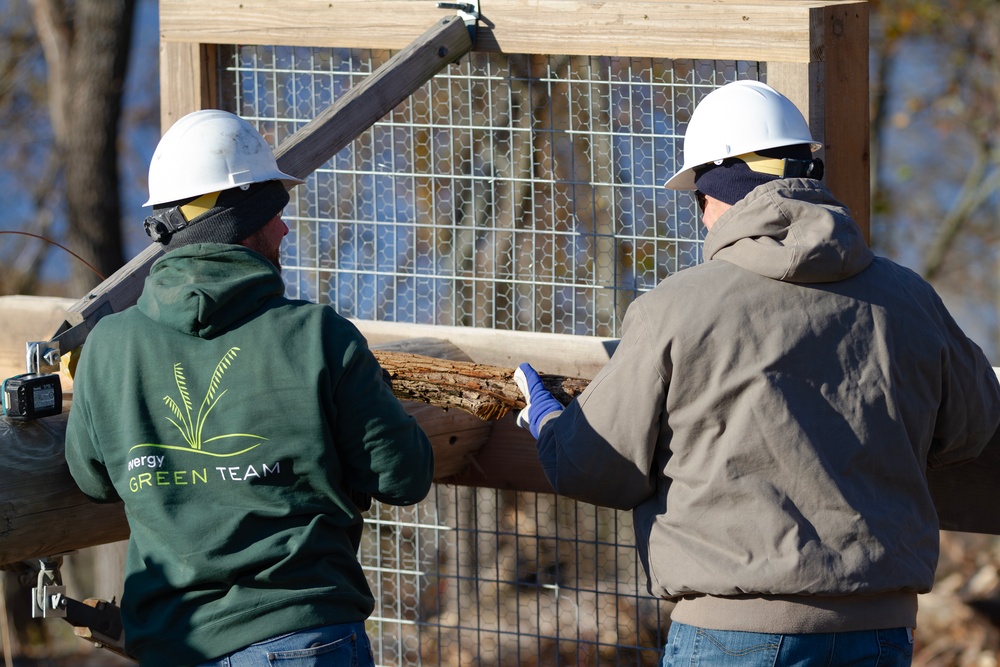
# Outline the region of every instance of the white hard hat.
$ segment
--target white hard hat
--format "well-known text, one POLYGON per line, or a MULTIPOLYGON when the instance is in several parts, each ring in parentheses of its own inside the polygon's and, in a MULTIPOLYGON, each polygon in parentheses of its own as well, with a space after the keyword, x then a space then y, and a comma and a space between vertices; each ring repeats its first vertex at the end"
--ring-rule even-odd
POLYGON ((766 149, 810 143, 813 152, 823 146, 812 139, 807 122, 796 106, 787 98, 772 88, 758 81, 743 80, 724 85, 707 95, 696 107, 688 124, 683 146, 684 163, 682 168, 666 182, 665 187, 676 190, 695 190, 694 169, 706 164, 766 149))
POLYGON ((281 181, 287 189, 305 182, 280 170, 270 147, 258 131, 247 121, 234 114, 219 110, 201 110, 189 114, 180 119, 163 135, 154 152, 149 169, 149 198, 144 206, 154 206, 246 185, 272 180, 281 181))

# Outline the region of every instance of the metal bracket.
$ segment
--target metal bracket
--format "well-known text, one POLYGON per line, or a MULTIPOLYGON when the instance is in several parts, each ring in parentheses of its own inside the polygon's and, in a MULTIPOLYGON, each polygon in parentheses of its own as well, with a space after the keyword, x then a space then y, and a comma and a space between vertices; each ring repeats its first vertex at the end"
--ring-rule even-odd
POLYGON ((59 342, 50 341, 26 342, 26 371, 30 374, 47 374, 59 372, 61 358, 59 342))
POLYGON ((465 23, 469 30, 470 36, 474 45, 475 41, 477 24, 480 17, 480 7, 479 0, 472 0, 469 2, 437 2, 437 8, 442 9, 452 9, 456 10, 458 15, 465 23))
POLYGON ((61 564, 61 557, 39 559, 39 568, 36 587, 32 589, 32 618, 65 618, 67 603, 66 590, 62 583, 59 568, 61 564))
POLYGON ((21 581, 26 584, 37 568, 37 584, 32 590, 32 618, 61 618, 74 627, 74 634, 112 652, 136 662, 133 658, 125 652, 123 630, 121 622, 121 611, 112 598, 110 602, 98 599, 88 599, 82 602, 66 596, 66 588, 62 584, 60 569, 64 554, 21 562, 19 566, 22 570, 21 581))

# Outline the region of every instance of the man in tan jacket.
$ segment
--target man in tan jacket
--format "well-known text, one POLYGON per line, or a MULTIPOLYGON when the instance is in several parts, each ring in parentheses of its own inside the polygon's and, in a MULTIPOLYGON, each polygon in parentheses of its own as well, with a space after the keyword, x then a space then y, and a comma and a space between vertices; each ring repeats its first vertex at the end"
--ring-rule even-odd
POLYGON ((742 81, 715 90, 696 108, 684 140, 684 166, 666 184, 669 189, 696 190, 707 232, 703 264, 674 274, 634 302, 625 316, 622 339, 613 357, 580 397, 564 409, 543 389, 533 368, 523 363, 516 375, 529 404, 518 418, 538 439, 539 458, 556 492, 587 502, 634 511, 637 547, 653 594, 676 602, 663 664, 736 665, 910 665, 918 594, 930 590, 938 557, 938 524, 924 469, 958 463, 978 456, 1000 424, 1000 385, 983 352, 964 335, 930 285, 913 272, 871 252, 849 212, 821 182, 822 166, 803 116, 786 97, 760 82, 742 81))

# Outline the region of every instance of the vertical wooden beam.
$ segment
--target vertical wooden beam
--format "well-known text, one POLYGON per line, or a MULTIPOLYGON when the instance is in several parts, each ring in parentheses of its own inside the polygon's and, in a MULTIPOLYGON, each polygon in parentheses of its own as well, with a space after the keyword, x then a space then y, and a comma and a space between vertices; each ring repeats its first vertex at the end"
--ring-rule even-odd
POLYGON ((815 8, 812 13, 811 28, 813 35, 813 62, 807 63, 767 62, 767 81, 791 99, 807 117, 814 137, 825 145, 821 155, 827 165, 825 181, 835 195, 848 206, 866 239, 870 239, 870 152, 868 46, 868 5, 860 2, 815 8))
POLYGON ((161 135, 175 122, 188 113, 205 108, 214 108, 217 98, 217 75, 215 71, 215 50, 212 45, 183 42, 168 42, 160 40, 161 121, 161 135))
POLYGON ((871 198, 870 193, 870 130, 868 44, 868 3, 857 4, 829 6, 815 12, 824 17, 824 71, 825 87, 823 95, 826 123, 825 145, 828 153, 836 157, 835 168, 827 179, 832 191, 849 206, 866 239, 870 239, 871 198))

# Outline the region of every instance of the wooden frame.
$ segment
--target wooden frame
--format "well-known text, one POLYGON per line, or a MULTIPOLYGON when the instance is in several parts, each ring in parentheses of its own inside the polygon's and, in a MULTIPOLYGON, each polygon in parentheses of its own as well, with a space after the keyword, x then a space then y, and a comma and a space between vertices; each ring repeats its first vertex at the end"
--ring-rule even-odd
MULTIPOLYGON (((849 206, 867 238, 869 233, 868 2, 853 0, 610 0, 599 4, 580 0, 482 0, 475 50, 498 50, 509 53, 593 55, 765 61, 768 81, 796 103, 809 121, 813 136, 823 141, 828 185, 849 206)), ((389 49, 403 49, 434 20, 453 13, 421 0, 287 0, 279 4, 264 0, 246 0, 237 4, 221 0, 160 0, 162 128, 190 111, 213 106, 216 100, 214 44, 275 44, 298 46, 389 49)), ((476 362, 503 366, 529 360, 548 373, 590 378, 610 356, 603 341, 591 341, 582 360, 555 338, 536 338, 536 345, 503 347, 508 334, 490 330, 445 331, 437 326, 418 335, 450 339, 476 362)), ((536 462, 531 437, 510 426, 510 416, 495 426, 473 465, 451 482, 539 491, 550 489, 536 462)), ((362 322, 362 330, 376 342, 413 336, 413 326, 362 322)))
MULTIPOLYGON (((867 239, 870 227, 868 68, 868 2, 853 0, 610 0, 598 3, 575 0, 483 0, 475 49, 519 53, 765 61, 768 81, 796 103, 809 121, 814 136, 824 143, 823 157, 827 165, 827 181, 834 193, 849 206, 867 239)), ((223 0, 160 0, 161 67, 161 114, 163 130, 187 112, 215 105, 214 56, 209 44, 277 44, 295 46, 402 49, 432 21, 452 13, 424 0, 286 0, 280 3, 252 0, 234 3, 223 0)))

